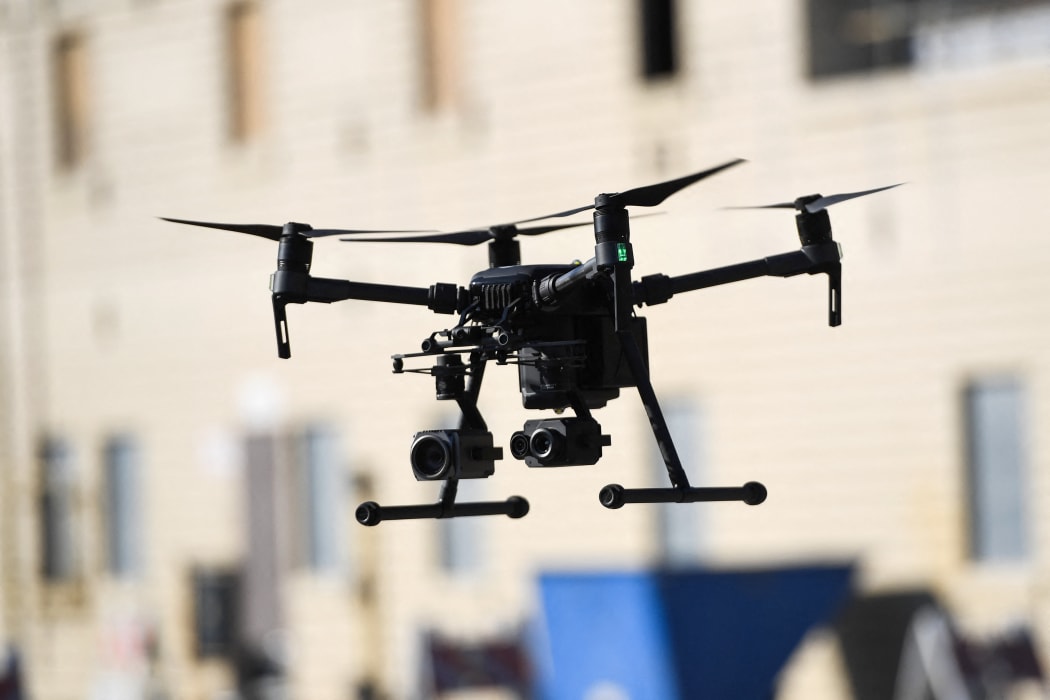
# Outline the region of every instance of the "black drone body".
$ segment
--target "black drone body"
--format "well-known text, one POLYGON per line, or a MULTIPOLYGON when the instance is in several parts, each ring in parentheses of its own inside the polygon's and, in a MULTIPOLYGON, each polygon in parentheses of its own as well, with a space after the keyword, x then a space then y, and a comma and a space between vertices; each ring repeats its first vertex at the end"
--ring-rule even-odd
MULTIPOLYGON (((455 328, 436 332, 422 342, 422 352, 413 356, 458 352, 477 352, 482 358, 502 364, 518 363, 523 406, 527 409, 562 409, 573 407, 599 408, 619 395, 619 389, 636 385, 623 361, 616 337, 615 321, 609 311, 609 288, 600 277, 588 279, 585 272, 594 267, 582 264, 522 265, 490 268, 474 275, 467 290, 468 304, 455 328)), ((632 317, 629 324, 644 349, 644 319, 632 317)), ((401 370, 404 354, 395 356, 395 371, 401 370)))
POLYGON ((528 513, 528 501, 518 496, 495 502, 456 503, 458 480, 489 477, 503 456, 476 405, 487 364, 517 364, 522 405, 527 410, 554 410, 559 417, 530 420, 509 437, 510 454, 530 467, 546 468, 596 464, 612 441, 590 413, 618 397, 624 388, 637 389, 668 474, 671 487, 628 489, 613 483, 600 490, 599 500, 606 508, 619 508, 628 503, 739 500, 754 506, 766 500, 766 488, 755 481, 739 487, 715 488, 690 486, 649 377, 646 323, 633 308, 664 303, 676 294, 762 276, 790 277, 801 274, 829 275, 828 319, 832 327, 841 324, 841 250, 833 238, 827 206, 887 188, 830 196, 813 195, 762 208, 794 208, 801 248, 779 255, 674 277, 656 273, 633 281, 634 253, 631 245, 628 207, 655 207, 683 188, 743 161, 735 160, 692 175, 620 193, 597 195, 594 203, 541 217, 465 231, 341 240, 440 243, 466 245, 488 243, 490 267, 475 274, 466 288, 444 282, 422 288, 313 277, 310 273, 314 237, 410 232, 314 229, 305 224, 265 225, 220 224, 173 219, 169 221, 250 234, 278 241, 277 268, 270 281, 279 357, 291 357, 285 306, 311 302, 329 303, 350 299, 417 305, 457 317, 457 322, 424 338, 417 352, 393 355, 393 372, 432 375, 437 400, 455 400, 462 411, 458 429, 424 430, 413 435, 409 458, 417 480, 445 482, 438 503, 390 507, 367 501, 356 510, 357 521, 368 526, 386 520, 503 514, 516 519, 528 513), (521 265, 518 235, 541 235, 583 223, 521 226, 539 220, 572 216, 593 209, 594 256, 585 262, 521 265))

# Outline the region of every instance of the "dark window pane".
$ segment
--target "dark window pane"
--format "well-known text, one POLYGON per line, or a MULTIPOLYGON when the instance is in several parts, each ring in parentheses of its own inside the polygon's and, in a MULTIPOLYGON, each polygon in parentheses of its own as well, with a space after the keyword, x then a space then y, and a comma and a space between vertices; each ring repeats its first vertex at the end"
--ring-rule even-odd
POLYGON ((63 440, 56 438, 46 438, 41 446, 41 513, 41 560, 43 577, 50 581, 62 581, 71 579, 75 576, 76 560, 73 513, 73 470, 72 457, 68 444, 63 440))
POLYGON ((642 69, 643 76, 647 78, 655 78, 673 75, 677 69, 676 12, 674 0, 640 0, 640 18, 642 69))
POLYGON ((917 14, 918 0, 807 0, 808 69, 810 77, 819 78, 911 65, 913 59, 913 35, 917 14))

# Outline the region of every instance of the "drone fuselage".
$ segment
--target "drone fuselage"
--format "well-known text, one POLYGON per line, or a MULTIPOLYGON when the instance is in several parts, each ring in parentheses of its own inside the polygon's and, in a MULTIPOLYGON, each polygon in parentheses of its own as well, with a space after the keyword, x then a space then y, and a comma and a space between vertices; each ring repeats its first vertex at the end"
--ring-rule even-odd
MULTIPOLYGON (((619 396, 619 389, 637 385, 625 361, 608 298, 607 278, 596 276, 574 284, 563 292, 545 294, 543 290, 554 288, 558 279, 583 269, 578 264, 520 265, 489 268, 474 275, 468 287, 468 302, 460 325, 451 330, 437 333, 424 343, 424 354, 466 349, 479 350, 487 359, 518 364, 520 389, 524 408, 537 410, 573 408, 577 411, 602 407, 619 396), (435 342, 440 335, 448 340, 435 342)), ((633 317, 628 329, 647 357, 646 320, 633 317)))

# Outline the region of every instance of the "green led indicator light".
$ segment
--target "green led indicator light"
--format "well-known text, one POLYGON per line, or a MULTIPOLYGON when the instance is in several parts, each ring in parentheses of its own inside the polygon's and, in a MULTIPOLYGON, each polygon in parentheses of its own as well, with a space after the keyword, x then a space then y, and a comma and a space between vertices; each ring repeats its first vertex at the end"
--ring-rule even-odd
POLYGON ((619 243, 617 246, 617 257, 619 262, 628 262, 628 252, 626 243, 619 243))

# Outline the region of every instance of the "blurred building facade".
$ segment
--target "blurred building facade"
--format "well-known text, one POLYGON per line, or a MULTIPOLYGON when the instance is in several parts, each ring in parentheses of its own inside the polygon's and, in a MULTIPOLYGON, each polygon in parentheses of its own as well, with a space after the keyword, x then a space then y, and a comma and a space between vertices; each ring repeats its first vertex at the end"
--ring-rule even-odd
MULTIPOLYGON (((1050 323, 1047 226, 1050 3, 989 1, 672 3, 539 2, 270 0, 6 0, 0 3, 0 465, 0 638, 17 652, 29 698, 220 697, 238 687, 307 698, 414 697, 426 672, 422 642, 431 631, 465 639, 509 635, 538 612, 534 582, 541 571, 852 561, 861 591, 932 590, 970 635, 993 635, 1018 623, 1031 628, 1046 663, 1050 628, 1050 323), (389 355, 408 352, 449 321, 423 310, 354 302, 289 308, 293 358, 277 359, 267 285, 276 247, 262 239, 159 222, 157 216, 246 223, 308 221, 317 227, 452 229, 519 219, 588 202, 592 196, 689 173, 742 155, 750 162, 673 197, 662 216, 633 223, 637 274, 681 274, 796 249, 790 213, 719 210, 908 181, 908 186, 836 207, 831 216, 845 253, 843 327, 827 328, 824 278, 759 280, 685 295, 647 311, 653 379, 697 486, 764 481, 771 495, 759 508, 728 504, 602 509, 595 496, 603 484, 658 485, 661 479, 642 407, 630 390, 596 415, 614 442, 596 467, 536 471, 508 458, 492 479, 464 484, 462 500, 526 495, 533 505, 528 517, 401 522, 362 529, 352 518, 357 502, 422 503, 438 497, 433 485, 414 482, 406 460, 410 435, 454 420, 454 406, 434 402, 430 379, 389 373, 389 355)), ((313 271, 322 276, 404 285, 463 284, 488 262, 482 248, 317 242, 313 271)), ((845 664, 829 640, 815 635, 797 654, 782 678, 782 697, 838 697, 845 664)), ((513 371, 489 371, 479 406, 500 441, 526 420, 513 371)), ((587 228, 522 241, 525 262, 568 262, 593 255, 587 228)))

